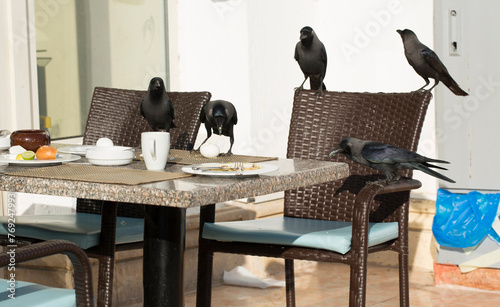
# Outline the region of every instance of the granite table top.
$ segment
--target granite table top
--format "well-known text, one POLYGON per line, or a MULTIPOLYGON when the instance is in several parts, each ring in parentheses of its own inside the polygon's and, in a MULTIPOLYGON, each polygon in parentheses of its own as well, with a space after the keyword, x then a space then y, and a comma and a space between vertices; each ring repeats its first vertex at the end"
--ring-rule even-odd
MULTIPOLYGON (((280 159, 262 163, 276 164, 279 170, 270 173, 254 176, 214 177, 198 175, 185 178, 138 185, 107 184, 79 181, 13 176, 5 173, 25 169, 25 166, 11 166, 6 164, 0 165, 0 191, 7 191, 73 197, 104 200, 183 208, 196 207, 214 203, 267 194, 340 179, 349 176, 349 166, 344 163, 312 160, 290 159, 280 159)), ((130 165, 120 167, 139 169, 146 169, 143 161, 133 161, 130 165)), ((182 165, 168 164, 165 171, 181 173, 182 165)), ((72 163, 88 163, 85 158, 72 163)))

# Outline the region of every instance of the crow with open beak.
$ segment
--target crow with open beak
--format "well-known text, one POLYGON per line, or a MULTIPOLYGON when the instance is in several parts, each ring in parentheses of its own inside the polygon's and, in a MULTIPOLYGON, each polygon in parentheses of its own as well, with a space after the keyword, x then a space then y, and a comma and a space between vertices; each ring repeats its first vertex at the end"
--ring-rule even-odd
POLYGON ((402 177, 398 174, 398 170, 403 169, 419 170, 437 178, 453 183, 455 183, 455 181, 431 169, 431 168, 446 169, 432 164, 429 162, 450 164, 446 161, 428 158, 411 151, 380 142, 357 139, 352 137, 346 137, 330 152, 329 157, 332 157, 340 152, 353 161, 380 171, 384 173, 386 177, 386 181, 398 180, 402 177))
POLYGON ((211 137, 212 133, 219 135, 222 135, 230 137, 230 147, 228 151, 225 155, 232 155, 232 148, 234 141, 233 127, 237 124, 237 113, 233 104, 227 101, 221 100, 214 100, 205 104, 200 113, 200 121, 205 124, 205 127, 207 131, 207 136, 206 138, 197 150, 211 137))

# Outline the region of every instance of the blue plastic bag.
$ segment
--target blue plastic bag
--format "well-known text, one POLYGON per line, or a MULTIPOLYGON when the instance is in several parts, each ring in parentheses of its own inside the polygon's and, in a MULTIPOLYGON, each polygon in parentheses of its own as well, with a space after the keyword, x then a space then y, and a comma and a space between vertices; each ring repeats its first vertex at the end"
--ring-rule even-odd
POLYGON ((465 248, 475 246, 479 243, 488 235, 494 240, 500 243, 500 238, 492 228, 492 225, 497 216, 498 207, 500 202, 500 194, 484 194, 474 191, 467 194, 456 194, 445 190, 439 189, 437 194, 436 207, 436 214, 433 221, 432 231, 438 243, 443 246, 465 248))

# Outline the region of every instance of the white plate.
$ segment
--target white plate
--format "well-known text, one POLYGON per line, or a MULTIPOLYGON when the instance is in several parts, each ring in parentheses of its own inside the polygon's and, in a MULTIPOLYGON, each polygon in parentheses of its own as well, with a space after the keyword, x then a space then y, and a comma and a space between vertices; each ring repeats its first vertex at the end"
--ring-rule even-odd
POLYGON ((88 158, 88 161, 92 164, 97 165, 101 165, 114 166, 130 164, 132 162, 132 158, 130 159, 94 159, 88 158))
POLYGON ((97 147, 94 145, 76 145, 74 146, 69 146, 58 148, 58 152, 63 153, 79 155, 85 155, 87 150, 90 149, 97 147))
POLYGON ((81 158, 79 155, 63 154, 59 153, 56 155, 56 159, 48 160, 17 160, 15 155, 8 154, 4 154, 0 155, 0 162, 10 163, 10 165, 23 166, 45 166, 62 164, 62 163, 75 161, 81 158))
POLYGON ((259 165, 259 169, 255 170, 246 170, 238 174, 237 171, 229 171, 207 170, 194 170, 193 167, 219 167, 227 165, 230 166, 235 164, 233 163, 205 163, 203 164, 199 164, 186 166, 182 167, 182 171, 192 174, 211 176, 247 176, 263 174, 271 172, 278 170, 278 166, 270 164, 252 163, 244 163, 244 166, 248 167, 253 164, 259 165))
POLYGON ((91 149, 102 148, 102 149, 111 148, 121 150, 129 150, 133 148, 131 147, 120 146, 106 147, 99 147, 95 145, 76 145, 74 146, 69 146, 58 148, 58 152, 85 156, 87 151, 87 150, 91 149))

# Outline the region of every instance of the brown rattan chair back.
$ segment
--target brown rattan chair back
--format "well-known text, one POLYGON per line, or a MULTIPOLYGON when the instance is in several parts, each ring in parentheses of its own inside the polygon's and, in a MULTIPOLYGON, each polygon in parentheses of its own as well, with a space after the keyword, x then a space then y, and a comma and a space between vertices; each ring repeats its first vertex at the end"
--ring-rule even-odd
MULTIPOLYGON (((140 104, 147 91, 121 89, 113 88, 96 87, 94 92, 83 139, 83 145, 94 145, 99 138, 106 137, 111 139, 115 145, 137 147, 141 147, 141 132, 152 131, 150 126, 140 113, 140 104)), ((170 130, 171 148, 187 150, 193 147, 200 126, 199 115, 204 104, 210 100, 211 94, 207 92, 167 92, 174 105, 175 115, 174 121, 177 127, 170 130)), ((101 202, 89 200, 77 199, 77 212, 101 214, 101 202)), ((143 217, 143 212, 135 205, 123 205, 118 206, 118 216, 133 217, 143 217)))
MULTIPOLYGON (((136 147, 140 147, 141 139, 141 133, 147 131, 152 131, 150 126, 140 113, 140 104, 147 91, 131 90, 111 88, 96 87, 93 94, 92 101, 87 121, 83 141, 83 145, 93 145, 100 137, 107 137, 111 139, 115 145, 136 147)), ((167 92, 174 105, 175 113, 175 117, 174 121, 177 127, 170 130, 171 148, 176 149, 191 149, 196 139, 200 124, 199 115, 203 104, 209 101, 211 96, 209 92, 167 92)))
MULTIPOLYGON (((353 221, 353 205, 357 194, 367 181, 377 180, 380 173, 373 169, 354 162, 341 154, 329 159, 328 154, 344 137, 350 137, 387 143, 398 147, 416 151, 427 108, 432 96, 431 92, 393 93, 363 93, 341 92, 324 92, 321 98, 309 91, 295 91, 288 142, 287 157, 344 162, 349 164, 351 176, 337 181, 285 192, 285 216, 310 218, 326 220, 353 221)), ((370 217, 372 222, 397 221, 401 220, 401 210, 394 211, 391 206, 385 205, 372 213, 370 217)), ((408 199, 410 191, 397 194, 404 199, 408 199)), ((404 176, 411 177, 411 171, 403 171, 404 176)), ((397 207, 402 201, 395 201, 397 207)))
MULTIPOLYGON (((197 306, 211 306, 213 254, 217 252, 284 258, 286 277, 286 303, 288 307, 295 306, 294 259, 327 262, 338 262, 350 265, 350 279, 349 306, 366 306, 367 257, 369 253, 388 250, 398 252, 400 284, 400 306, 409 306, 408 253, 408 222, 410 190, 419 188, 422 184, 416 180, 407 179, 366 185, 370 182, 386 177, 373 169, 360 165, 340 154, 330 159, 327 154, 345 137, 351 137, 382 142, 415 151, 417 147, 427 108, 432 97, 429 91, 406 93, 355 93, 323 91, 322 95, 316 95, 315 91, 299 90, 295 91, 288 141, 287 158, 337 161, 349 164, 351 176, 341 180, 285 191, 284 215, 289 217, 352 222, 351 248, 345 255, 327 250, 279 244, 255 243, 207 239, 202 236, 204 224, 215 222, 215 204, 200 208, 200 227, 198 269, 197 306), (369 222, 394 222, 398 222, 398 238, 374 246, 368 247, 369 222)), ((411 171, 404 171, 402 175, 411 178, 411 171)))

